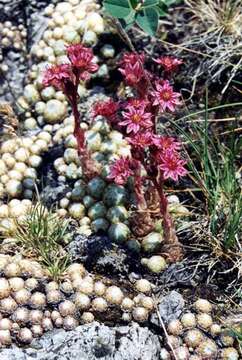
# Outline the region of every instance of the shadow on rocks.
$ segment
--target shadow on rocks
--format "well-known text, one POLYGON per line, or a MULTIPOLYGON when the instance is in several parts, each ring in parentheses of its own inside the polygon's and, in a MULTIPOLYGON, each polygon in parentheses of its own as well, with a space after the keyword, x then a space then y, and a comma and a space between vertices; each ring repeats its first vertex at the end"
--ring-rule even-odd
POLYGON ((74 235, 72 242, 68 245, 68 249, 73 261, 82 262, 88 271, 93 271, 99 274, 108 276, 112 273, 112 277, 124 278, 128 278, 132 272, 140 272, 140 262, 138 257, 128 251, 124 248, 114 245, 105 233, 98 233, 100 234, 95 234, 88 237, 78 234, 74 235))

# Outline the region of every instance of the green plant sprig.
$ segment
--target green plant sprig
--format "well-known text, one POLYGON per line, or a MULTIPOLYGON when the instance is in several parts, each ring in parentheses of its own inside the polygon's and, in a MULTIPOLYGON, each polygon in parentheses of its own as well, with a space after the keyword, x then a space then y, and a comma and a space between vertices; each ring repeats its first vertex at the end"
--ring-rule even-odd
POLYGON ((105 0, 103 3, 105 11, 114 18, 118 18, 123 27, 127 30, 131 28, 135 24, 139 26, 144 32, 152 36, 156 34, 158 27, 159 17, 163 17, 167 15, 168 7, 173 4, 179 2, 176 0, 112 0, 105 0))
POLYGON ((58 219, 57 214, 52 211, 47 209, 42 203, 38 202, 31 207, 24 220, 20 222, 16 220, 15 229, 11 235, 16 239, 18 243, 26 249, 32 251, 37 256, 39 261, 46 267, 51 275, 55 280, 59 278, 66 269, 69 263, 69 256, 64 250, 63 246, 68 233, 69 220, 58 219))

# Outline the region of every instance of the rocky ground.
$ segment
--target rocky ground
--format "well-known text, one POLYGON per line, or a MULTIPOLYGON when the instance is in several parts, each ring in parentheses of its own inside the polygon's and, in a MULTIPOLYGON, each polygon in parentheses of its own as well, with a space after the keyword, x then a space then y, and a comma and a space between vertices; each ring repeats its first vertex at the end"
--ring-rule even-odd
POLYGON ((94 323, 77 327, 75 330, 68 332, 61 330, 56 330, 49 334, 44 335, 41 339, 33 344, 31 348, 24 349, 18 348, 6 349, 0 352, 2 360, 29 360, 33 359, 42 360, 48 359, 49 360, 93 360, 97 359, 116 360, 126 360, 143 359, 152 360, 159 359, 159 353, 161 348, 160 337, 154 334, 146 327, 140 327, 136 322, 127 326, 122 326, 108 327, 95 321, 94 323))
MULTIPOLYGON (((30 347, 24 348, 13 347, 13 348, 0 351, 1 359, 6 360, 29 360, 33 359, 42 360, 94 360, 98 359, 113 360, 136 360, 140 359, 151 360, 156 360, 160 359, 160 353, 164 339, 163 335, 161 336, 159 329, 160 324, 156 315, 154 314, 149 325, 145 324, 142 326, 134 322, 127 325, 112 326, 112 327, 96 322, 90 324, 79 326, 75 330, 67 332, 64 330, 55 330, 46 334, 38 340, 34 340, 30 347)), ((158 307, 160 315, 165 322, 176 319, 180 316, 185 305, 185 303, 181 295, 173 290, 169 295, 162 298, 158 307)))

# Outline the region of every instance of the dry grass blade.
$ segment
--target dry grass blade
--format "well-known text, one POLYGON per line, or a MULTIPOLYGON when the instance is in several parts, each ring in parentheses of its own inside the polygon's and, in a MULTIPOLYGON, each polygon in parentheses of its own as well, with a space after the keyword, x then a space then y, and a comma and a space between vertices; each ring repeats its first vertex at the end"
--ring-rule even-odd
POLYGON ((167 340, 167 343, 170 348, 175 360, 178 360, 178 358, 173 347, 171 342, 169 340, 169 336, 167 332, 166 328, 161 316, 158 308, 156 302, 156 300, 153 294, 152 298, 153 297, 154 302, 157 316, 161 326, 164 332, 165 336, 167 340))
MULTIPOLYGON (((199 111, 195 114, 191 114, 175 122, 171 120, 171 122, 186 142, 190 149, 187 158, 189 159, 188 166, 190 170, 189 176, 193 182, 201 191, 199 197, 202 191, 207 215, 203 220, 200 215, 200 221, 191 225, 191 231, 194 235, 197 243, 206 244, 215 261, 212 266, 217 262, 225 260, 229 265, 228 272, 237 269, 239 274, 242 264, 242 251, 241 244, 239 240, 241 234, 242 202, 242 197, 239 176, 239 157, 241 146, 239 139, 235 136, 236 130, 234 122, 230 125, 230 131, 231 135, 225 139, 216 136, 216 132, 209 125, 208 113, 211 109, 207 108, 208 98, 206 95, 206 100, 203 123, 194 121, 190 123, 189 131, 185 131, 183 127, 179 122, 191 117, 199 115, 199 111)), ((223 108, 233 104, 227 104, 215 108, 223 108)), ((194 195, 196 198, 196 191, 194 195)))
POLYGON ((223 89, 222 94, 226 91, 234 77, 242 68, 241 64, 242 50, 241 32, 242 16, 242 11, 241 0, 185 0, 189 12, 193 15, 190 20, 190 25, 191 29, 196 29, 187 37, 182 44, 179 44, 180 49, 178 53, 184 50, 203 54, 199 67, 199 72, 196 77, 204 75, 207 79, 214 80, 218 80, 224 71, 232 71, 228 75, 228 80, 223 89))
POLYGON ((216 30, 223 31, 230 34, 233 34, 239 37, 242 18, 241 1, 239 0, 185 0, 185 2, 189 7, 196 17, 200 19, 204 23, 206 27, 208 32, 216 30))
POLYGON ((15 135, 15 132, 19 125, 19 122, 12 108, 9 103, 0 103, 0 129, 3 133, 5 135, 15 135))

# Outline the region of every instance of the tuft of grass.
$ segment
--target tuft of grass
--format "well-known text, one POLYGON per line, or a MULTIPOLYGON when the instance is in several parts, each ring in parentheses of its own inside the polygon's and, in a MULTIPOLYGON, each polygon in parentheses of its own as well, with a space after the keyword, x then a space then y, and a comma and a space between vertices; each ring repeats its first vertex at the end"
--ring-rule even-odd
POLYGON ((32 252, 47 269, 52 277, 57 280, 63 273, 66 269, 69 263, 69 256, 65 251, 63 246, 67 237, 69 221, 64 219, 60 219, 56 213, 51 209, 48 209, 39 201, 30 208, 24 220, 20 222, 16 219, 16 227, 14 231, 11 235, 17 240, 20 246, 27 250, 32 252))
POLYGON ((233 34, 239 37, 240 35, 240 29, 242 16, 241 5, 241 0, 185 0, 185 2, 189 7, 196 17, 200 19, 210 33, 212 31, 216 31, 223 32, 229 34, 233 34))
POLYGON ((194 73, 194 79, 201 76, 206 76, 207 79, 215 81, 220 79, 221 75, 226 73, 227 81, 222 91, 222 95, 226 91, 232 81, 242 68, 242 61, 241 56, 242 52, 241 31, 242 13, 241 0, 185 0, 188 11, 193 14, 190 21, 190 28, 195 30, 187 37, 182 46, 193 51, 197 51, 203 55, 199 61, 199 65, 194 73))
POLYGON ((225 143, 221 141, 219 137, 214 134, 211 135, 208 119, 208 98, 206 95, 206 108, 204 112, 205 116, 202 125, 192 121, 189 132, 185 131, 177 122, 171 121, 178 131, 184 138, 188 144, 191 155, 187 154, 189 160, 188 165, 190 172, 189 174, 194 184, 199 188, 203 195, 208 221, 208 228, 204 231, 208 232, 209 237, 216 248, 219 243, 219 247, 222 252, 229 250, 239 255, 241 251, 239 240, 242 227, 241 221, 242 215, 242 195, 239 180, 240 176, 237 168, 241 147, 241 142, 232 130, 230 140, 225 143))

